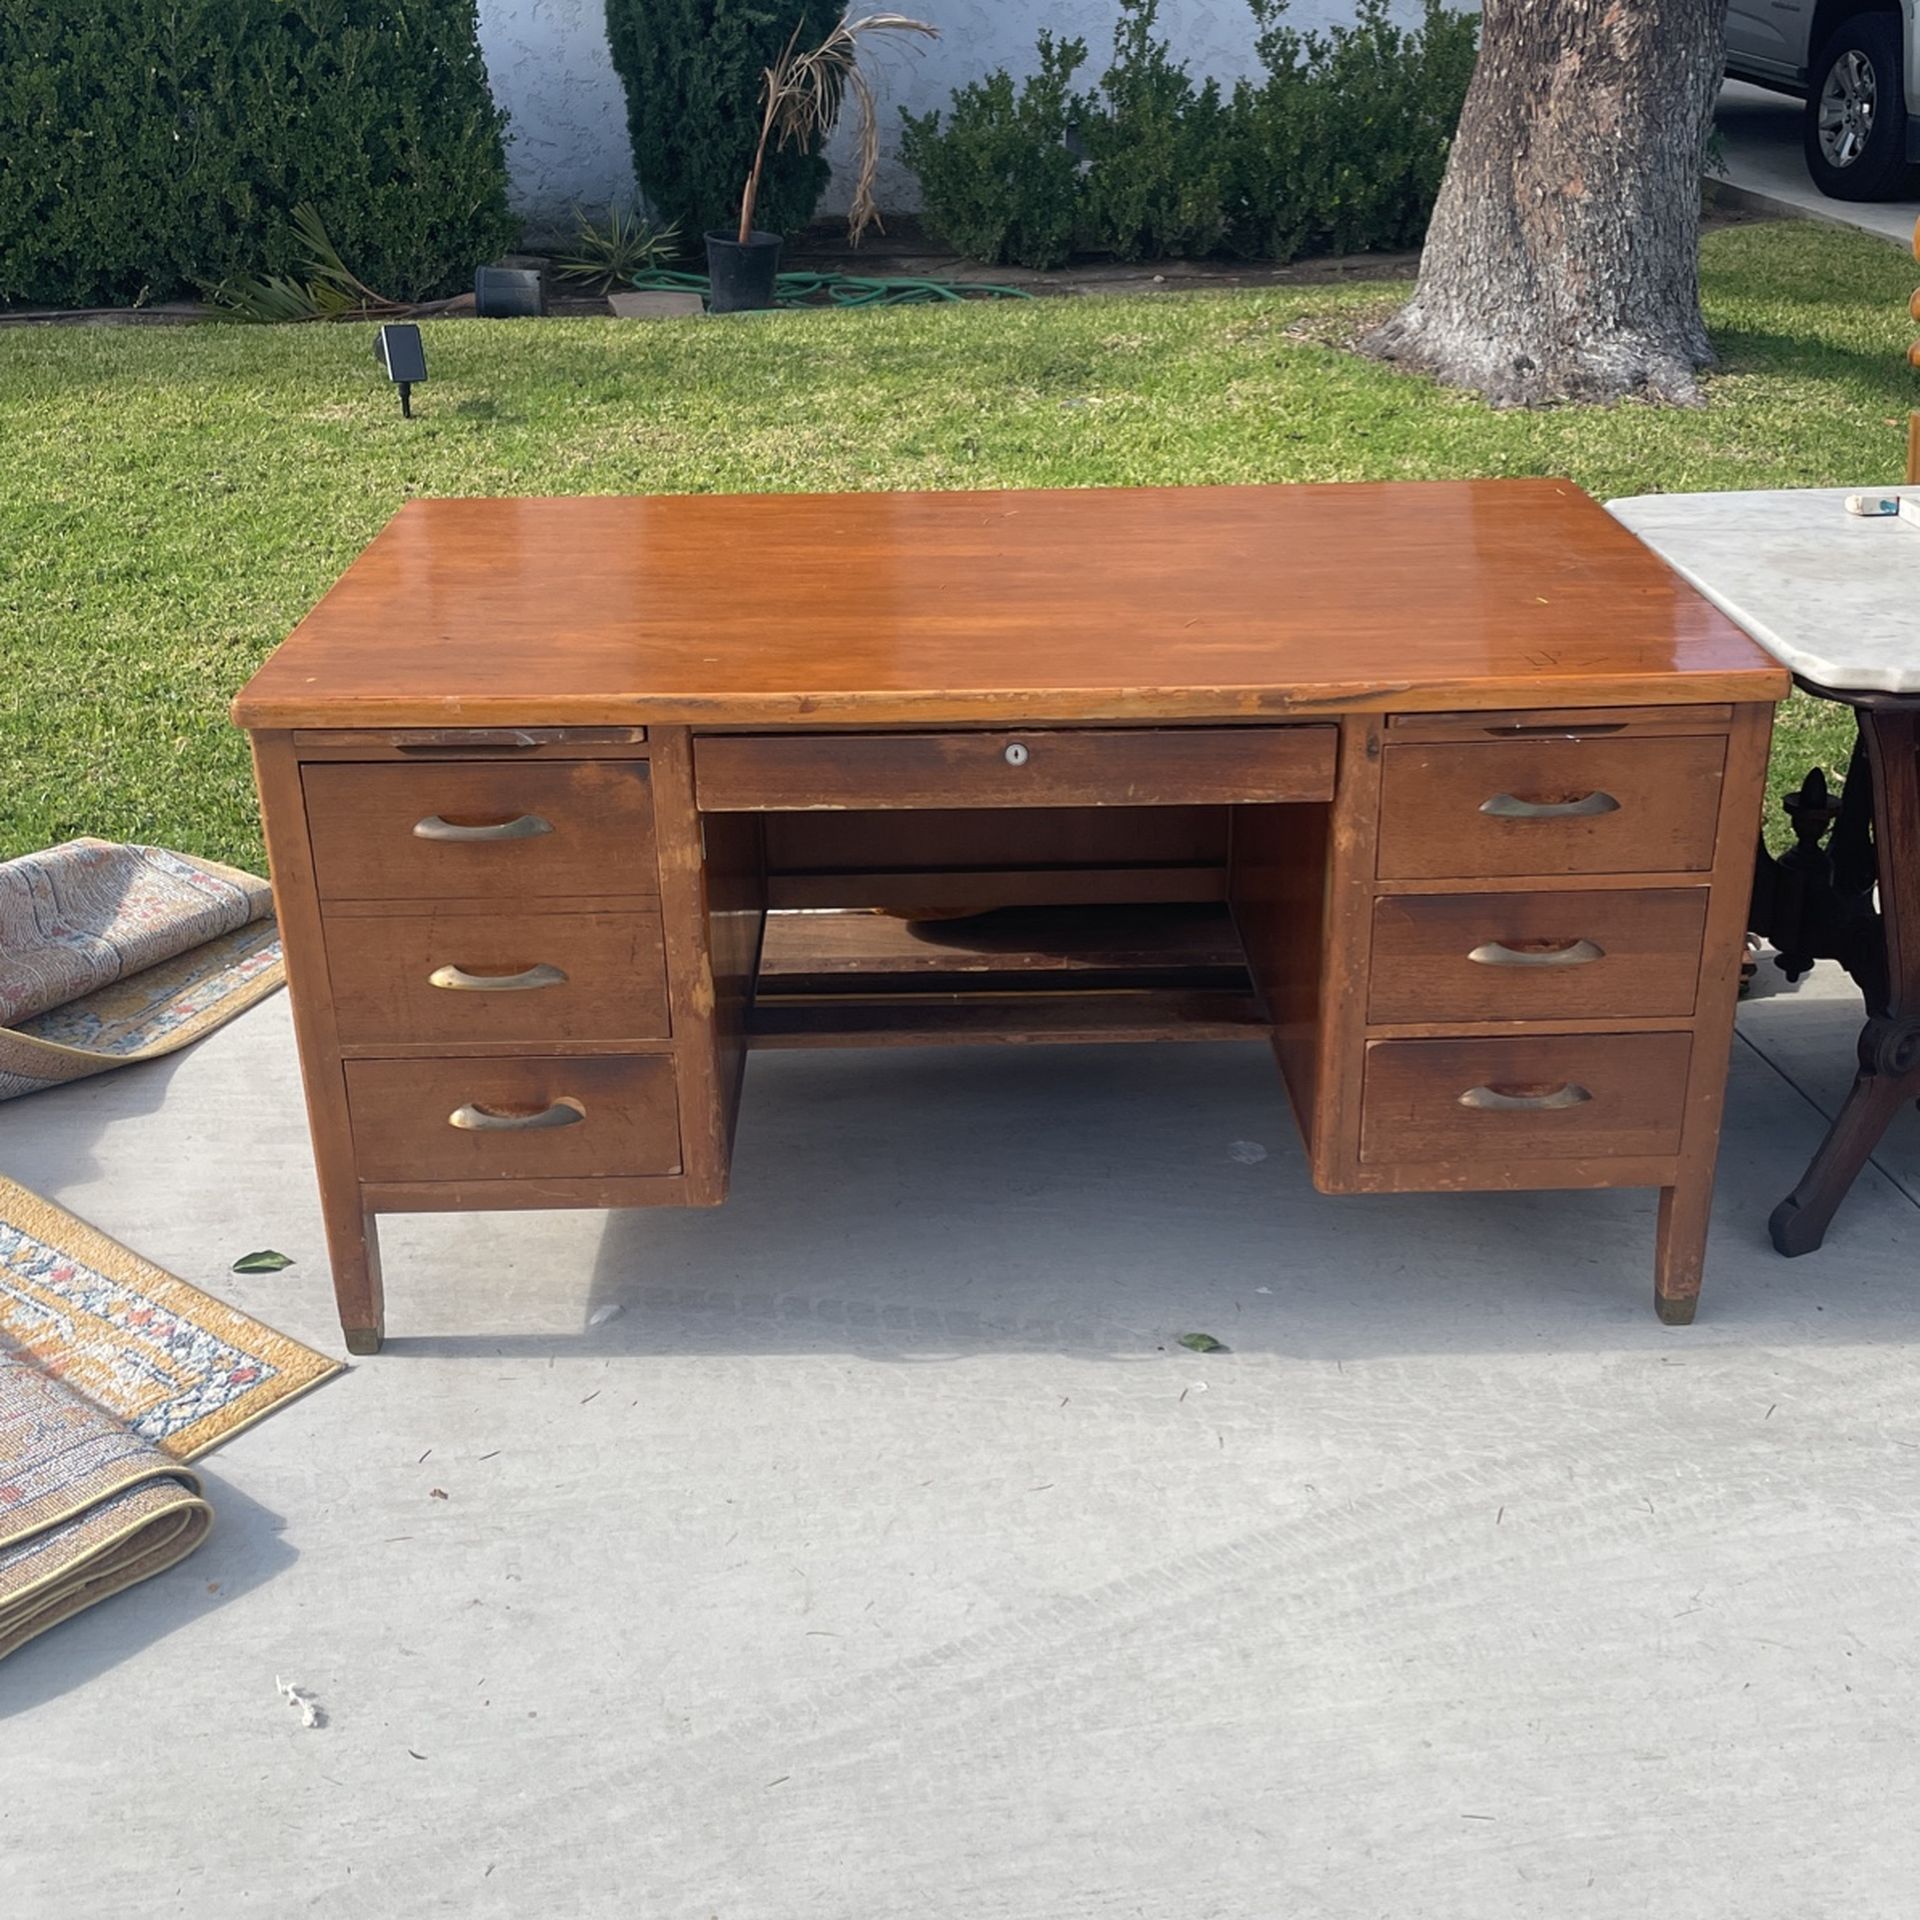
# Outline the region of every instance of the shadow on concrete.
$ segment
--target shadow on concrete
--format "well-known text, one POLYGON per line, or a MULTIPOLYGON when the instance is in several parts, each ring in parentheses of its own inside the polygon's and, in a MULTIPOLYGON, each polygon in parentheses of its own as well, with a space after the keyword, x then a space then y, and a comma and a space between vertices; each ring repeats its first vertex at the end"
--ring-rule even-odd
POLYGON ((0 1105, 0 1115, 9 1123, 0 1137, 0 1172, 41 1194, 80 1183, 104 1170, 96 1149, 101 1135, 111 1126, 156 1113, 165 1104, 172 1081, 190 1054, 189 1049, 159 1059, 109 1071, 0 1105))
MULTIPOLYGON (((1660 1327, 1650 1309, 1654 1195, 1642 1191, 1327 1197, 1314 1192, 1266 1050, 1241 1045, 758 1056, 750 1070, 730 1201, 712 1212, 637 1211, 605 1216, 590 1282, 575 1294, 555 1272, 511 1287, 513 1318, 545 1319, 544 1330, 473 1332, 390 1339, 391 1354, 615 1357, 622 1354, 843 1352, 910 1363, 958 1362, 981 1352, 1062 1351, 1144 1363, 1164 1357, 1184 1332, 1206 1332, 1237 1349, 1310 1357, 1612 1349, 1678 1352, 1728 1339, 1912 1341, 1920 1336, 1920 1300, 1907 1278, 1920 1238, 1920 1210, 1873 1170, 1864 1176, 1826 1254, 1786 1263, 1766 1243, 1766 1214, 1794 1182, 1824 1127, 1821 1116, 1751 1047, 1736 1048, 1732 1103, 1702 1318, 1688 1334, 1660 1327)), ((407 1320, 404 1272, 389 1284, 399 1326, 407 1320)), ((484 1252, 463 1293, 488 1294, 484 1252)))

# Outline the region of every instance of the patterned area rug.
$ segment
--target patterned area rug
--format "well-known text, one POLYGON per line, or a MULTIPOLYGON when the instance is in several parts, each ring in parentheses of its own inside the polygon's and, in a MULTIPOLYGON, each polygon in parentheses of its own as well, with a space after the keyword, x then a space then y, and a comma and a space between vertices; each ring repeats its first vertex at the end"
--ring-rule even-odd
POLYGON ((232 1018, 283 983, 284 971, 268 883, 254 875, 163 849, 82 839, 0 864, 0 1100, 172 1052, 232 1018))
POLYGON ((176 1563, 199 1544, 212 1520, 197 1478, 182 1465, 340 1370, 340 1365, 214 1300, 25 1189, 0 1177, 0 1658, 72 1613, 176 1563))

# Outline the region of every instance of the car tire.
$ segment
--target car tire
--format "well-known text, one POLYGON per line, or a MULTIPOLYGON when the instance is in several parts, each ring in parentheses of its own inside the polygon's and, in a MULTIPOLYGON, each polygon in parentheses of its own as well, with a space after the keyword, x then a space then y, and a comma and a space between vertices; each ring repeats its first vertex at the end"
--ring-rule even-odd
POLYGON ((1807 167, 1815 185, 1830 198, 1864 202, 1899 197, 1909 189, 1915 174, 1906 157, 1907 115, 1903 67, 1904 53, 1902 17, 1893 13, 1863 13, 1846 20, 1828 39, 1810 66, 1803 138, 1807 167))

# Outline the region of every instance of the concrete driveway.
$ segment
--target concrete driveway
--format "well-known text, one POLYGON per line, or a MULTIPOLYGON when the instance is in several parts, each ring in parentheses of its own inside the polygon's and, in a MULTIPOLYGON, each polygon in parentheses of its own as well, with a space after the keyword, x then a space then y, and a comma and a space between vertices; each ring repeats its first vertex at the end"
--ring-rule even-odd
MULTIPOLYGON (((1782 1262, 1763 1233, 1849 1076, 1858 1005, 1837 977, 1744 1008, 1703 1312, 1691 1330, 1663 1330, 1649 1308, 1652 1198, 1610 1194, 1325 1199, 1310 1192, 1270 1059, 1250 1046, 767 1055, 752 1063, 732 1202, 712 1214, 482 1216, 389 1223, 390 1348, 213 1455, 214 1538, 186 1565, 52 1632, 0 1668, 0 1910, 24 1920, 299 1913, 712 1920, 1507 1916, 1778 1920, 1905 1913, 1919 1884, 1920 1122, 1911 1114, 1847 1204, 1824 1254, 1782 1262), (332 1723, 308 1731, 275 1692, 276 1675, 316 1693, 332 1723), (1212 1332, 1231 1353, 1183 1352, 1185 1331, 1212 1332)), ((338 1352, 283 996, 182 1057, 0 1108, 0 1166, 222 1297, 338 1352), (232 1258, 267 1245, 297 1257, 281 1275, 231 1276, 232 1258)))
POLYGON ((1830 199, 1819 192, 1808 175, 1802 149, 1803 104, 1800 100, 1729 80, 1722 87, 1715 119, 1721 148, 1711 175, 1735 188, 1743 203, 1764 212, 1802 214, 1875 233, 1905 246, 1911 245, 1920 215, 1920 198, 1880 203, 1853 203, 1830 199))

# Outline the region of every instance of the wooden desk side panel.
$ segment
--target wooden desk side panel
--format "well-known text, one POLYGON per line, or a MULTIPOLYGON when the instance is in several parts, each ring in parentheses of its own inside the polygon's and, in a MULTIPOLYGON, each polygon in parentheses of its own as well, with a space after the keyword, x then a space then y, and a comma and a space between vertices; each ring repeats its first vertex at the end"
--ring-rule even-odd
POLYGON ((719 1204, 726 1196, 746 1051, 746 1017, 752 995, 765 917, 764 837, 754 816, 703 820, 696 807, 691 735, 686 728, 657 728, 651 734, 655 827, 671 1007, 678 1059, 686 1200, 692 1204, 719 1204))
POLYGON ((1333 1193, 1353 1190, 1359 1171, 1360 1106, 1363 1084, 1373 928, 1373 892, 1381 823, 1384 723, 1380 716, 1356 713, 1345 719, 1329 836, 1323 951, 1325 990, 1321 1001, 1316 1060, 1316 1111, 1310 1165, 1317 1190, 1333 1193))
POLYGON ((1251 971, 1268 1007, 1278 1063, 1305 1140, 1316 1185, 1329 1192, 1350 1186, 1357 1164, 1358 1110, 1372 925, 1372 893, 1382 768, 1382 722, 1372 715, 1352 715, 1342 721, 1333 800, 1326 804, 1240 808, 1234 812, 1229 896, 1251 971))
POLYGON ((1656 1246, 1656 1305, 1662 1319, 1677 1325, 1691 1322, 1700 1288, 1751 898, 1754 858, 1760 832, 1773 717, 1771 705, 1755 703, 1737 706, 1728 742, 1694 1025, 1695 1038, 1684 1110, 1682 1143, 1676 1181, 1661 1189, 1656 1246))
POLYGON ((1318 1080, 1317 1035, 1325 982, 1323 973, 1332 805, 1323 803, 1285 806, 1248 806, 1232 812, 1227 899, 1251 972, 1272 1024, 1272 1043, 1301 1137, 1311 1147, 1314 1138, 1318 1080))
POLYGON ((383 1290, 376 1227, 362 1193, 357 1172, 315 871, 308 831, 298 750, 288 732, 272 731, 252 735, 252 751, 301 1069, 324 1223, 343 1329, 351 1352, 376 1352, 384 1325, 383 1290))

